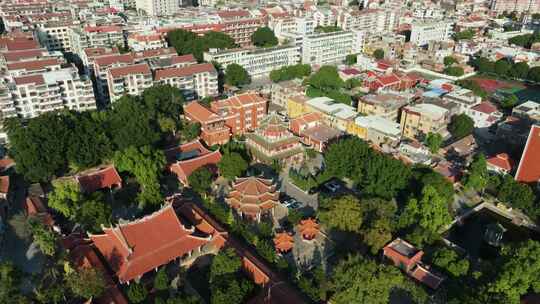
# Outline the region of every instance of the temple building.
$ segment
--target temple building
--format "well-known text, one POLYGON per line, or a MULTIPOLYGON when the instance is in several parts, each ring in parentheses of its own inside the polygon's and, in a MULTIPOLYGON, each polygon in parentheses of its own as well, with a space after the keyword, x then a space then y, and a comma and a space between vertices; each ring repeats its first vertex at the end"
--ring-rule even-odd
POLYGON ((241 217, 248 218, 253 220, 260 221, 262 216, 269 216, 273 215, 273 209, 278 204, 279 198, 279 192, 276 191, 276 187, 271 180, 255 177, 249 177, 245 178, 237 178, 232 186, 233 188, 226 199, 227 204, 237 212, 241 217))
POLYGON ((316 238, 316 237, 319 233, 320 229, 319 225, 314 219, 310 218, 303 220, 301 220, 298 226, 298 230, 305 241, 306 240, 312 240, 316 238))
POLYGON ((168 170, 175 174, 180 182, 184 185, 189 186, 188 177, 196 170, 204 166, 208 166, 213 170, 217 172, 217 164, 221 159, 221 154, 219 150, 211 151, 204 147, 199 140, 197 140, 172 148, 168 149, 164 151, 166 157, 168 170))
POLYGON ((186 220, 181 221, 172 206, 168 205, 155 213, 129 223, 119 225, 113 228, 103 228, 104 234, 89 236, 94 244, 116 275, 122 284, 134 280, 138 280, 146 273, 178 259, 181 262, 188 259, 195 254, 199 254, 211 248, 214 242, 220 242, 218 235, 205 233, 194 226, 186 220))
POLYGON ((262 120, 259 127, 252 133, 246 134, 247 146, 251 152, 255 160, 265 163, 270 164, 276 161, 289 164, 294 163, 300 163, 303 159, 303 149, 298 137, 294 136, 288 129, 287 125, 280 116, 272 112, 262 120))

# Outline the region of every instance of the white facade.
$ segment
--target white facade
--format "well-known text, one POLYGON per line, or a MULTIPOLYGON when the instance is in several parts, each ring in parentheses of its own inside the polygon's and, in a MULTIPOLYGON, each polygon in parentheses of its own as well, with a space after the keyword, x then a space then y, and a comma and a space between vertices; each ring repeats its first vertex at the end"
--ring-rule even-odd
POLYGON ((358 10, 350 11, 346 11, 340 14, 336 24, 344 30, 364 30, 372 32, 381 32, 392 31, 399 23, 399 15, 397 11, 388 9, 366 9, 368 10, 356 11, 358 10))
POLYGON ((438 22, 418 22, 412 23, 411 27, 411 31, 410 42, 418 46, 422 46, 427 44, 431 41, 442 41, 446 40, 450 38, 452 33, 452 28, 453 22, 445 21, 440 21, 438 22))
POLYGON ((180 4, 179 0, 136 0, 136 9, 139 11, 144 11, 147 15, 152 16, 166 16, 175 14, 179 10, 180 4))
POLYGON ((225 68, 230 64, 234 63, 242 66, 249 74, 252 77, 268 76, 271 71, 285 66, 297 64, 300 60, 300 49, 296 46, 277 46, 279 47, 265 48, 257 48, 217 51, 219 50, 212 50, 204 53, 204 61, 209 62, 216 61, 225 68))
POLYGON ((45 25, 37 29, 38 38, 41 44, 46 47, 50 51, 65 51, 67 52, 72 51, 71 38, 71 30, 69 25, 45 25))
MULTIPOLYGON (((96 108, 96 104, 91 81, 88 79, 80 77, 76 68, 72 67, 54 71, 48 72, 40 74, 16 77, 14 83, 9 84, 13 103, 15 110, 15 114, 24 118, 31 118, 36 117, 44 113, 57 110, 67 109, 80 111, 94 109, 96 108)), ((2 108, 3 112, 10 107, 2 108)))
POLYGON ((352 32, 338 31, 339 32, 323 33, 319 33, 305 36, 303 39, 302 48, 302 63, 307 64, 316 64, 320 65, 343 62, 348 54, 352 54, 357 50, 354 46, 356 39, 352 32))

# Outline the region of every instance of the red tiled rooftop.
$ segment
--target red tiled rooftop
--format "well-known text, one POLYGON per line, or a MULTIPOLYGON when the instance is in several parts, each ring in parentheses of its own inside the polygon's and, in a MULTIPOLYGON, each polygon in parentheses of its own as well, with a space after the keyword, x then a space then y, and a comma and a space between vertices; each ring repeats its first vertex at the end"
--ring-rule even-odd
POLYGON ((6 194, 9 192, 10 182, 10 177, 8 176, 0 176, 0 193, 5 194, 6 194))
POLYGON ((515 179, 520 182, 529 183, 537 183, 540 179, 540 126, 534 124, 531 128, 516 174, 515 179))
POLYGON ((433 289, 437 289, 444 279, 430 271, 430 269, 426 268, 428 267, 418 264, 417 265, 411 273, 410 275, 417 280, 422 283, 433 289))
POLYGON ((138 64, 121 67, 113 68, 110 69, 109 72, 113 78, 118 78, 127 76, 132 75, 142 74, 146 75, 150 75, 151 73, 150 67, 145 63, 141 64, 138 64))
POLYGON ((292 236, 288 233, 285 232, 276 234, 273 240, 275 246, 277 251, 282 252, 287 252, 291 250, 293 248, 294 244, 294 240, 292 236))
POLYGON ((493 157, 487 159, 487 162, 491 165, 502 169, 506 171, 510 172, 514 166, 514 162, 509 156, 507 153, 500 153, 493 157))
POLYGON ((309 219, 301 220, 298 226, 298 229, 303 237, 306 239, 310 240, 316 237, 316 236, 319 232, 319 224, 313 219, 311 218, 307 218, 309 219))
POLYGON ((222 10, 217 12, 217 15, 222 18, 226 19, 242 17, 249 17, 250 15, 249 11, 245 10, 222 10))
POLYGON ((104 228, 104 234, 90 236, 95 245, 107 261, 121 282, 127 282, 140 277, 144 274, 172 261, 209 242, 209 237, 199 237, 192 235, 193 231, 185 228, 170 204, 162 209, 148 216, 132 222, 112 228, 104 228))
POLYGON ((197 62, 195 58, 192 54, 188 54, 186 55, 178 55, 174 56, 171 58, 171 62, 172 64, 187 63, 195 63, 197 62))
POLYGON ((43 49, 38 49, 21 50, 15 51, 8 51, 1 54, 5 58, 6 62, 16 61, 18 60, 30 58, 35 58, 43 56, 43 55, 46 51, 43 49))
POLYGON ((88 193, 92 193, 98 190, 107 188, 120 187, 122 182, 122 180, 115 168, 115 167, 111 165, 84 173, 80 174, 77 179, 83 191, 88 193))
POLYGON ((115 63, 133 63, 134 59, 132 54, 128 53, 126 54, 120 54, 108 55, 101 57, 97 57, 95 60, 96 65, 101 66, 108 66, 115 63))
POLYGON ((220 116, 219 116, 197 102, 195 101, 194 101, 184 106, 184 113, 189 117, 193 119, 202 124, 208 123, 217 120, 221 120, 220 116))
POLYGON ((489 102, 483 102, 479 104, 472 107, 472 111, 473 110, 487 114, 491 114, 498 111, 496 107, 496 106, 489 102))

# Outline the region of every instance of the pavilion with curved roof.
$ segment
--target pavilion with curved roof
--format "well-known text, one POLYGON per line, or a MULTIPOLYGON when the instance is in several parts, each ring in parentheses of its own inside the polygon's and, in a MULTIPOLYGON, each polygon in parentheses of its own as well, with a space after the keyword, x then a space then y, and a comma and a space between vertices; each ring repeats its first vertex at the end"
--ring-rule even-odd
POLYGON ((227 204, 237 212, 241 217, 245 217, 253 220, 260 221, 261 217, 265 215, 273 215, 273 210, 279 201, 279 192, 277 192, 275 184, 270 180, 251 176, 253 177, 240 178, 236 178, 232 186, 232 190, 226 199, 227 204))

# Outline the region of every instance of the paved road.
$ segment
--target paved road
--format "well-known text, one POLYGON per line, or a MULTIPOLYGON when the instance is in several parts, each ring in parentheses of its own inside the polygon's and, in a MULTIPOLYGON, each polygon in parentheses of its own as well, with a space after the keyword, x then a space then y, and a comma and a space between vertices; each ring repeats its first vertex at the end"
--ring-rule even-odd
POLYGON ((280 191, 290 197, 294 198, 301 203, 303 208, 310 209, 314 211, 318 210, 318 194, 313 194, 311 195, 303 191, 291 183, 288 176, 288 173, 281 173, 279 178, 280 184, 280 191))

